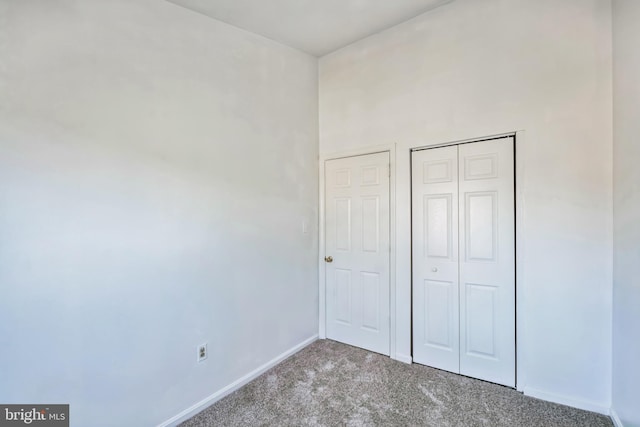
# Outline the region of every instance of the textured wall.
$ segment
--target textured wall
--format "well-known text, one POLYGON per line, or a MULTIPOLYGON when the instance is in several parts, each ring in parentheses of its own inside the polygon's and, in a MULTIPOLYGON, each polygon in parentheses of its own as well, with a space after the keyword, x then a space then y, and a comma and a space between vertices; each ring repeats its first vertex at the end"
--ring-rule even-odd
POLYGON ((458 0, 320 59, 320 154, 397 143, 397 350, 400 357, 410 353, 410 148, 522 130, 527 134, 517 144, 521 223, 518 318, 519 387, 529 394, 603 412, 609 409, 611 382, 611 330, 612 224, 611 155, 612 139, 611 108, 612 99, 611 6, 609 0, 458 0))
POLYGON ((640 303, 640 167, 640 89, 640 3, 636 0, 613 0, 614 58, 614 254, 613 351, 613 410, 625 427, 640 427, 640 392, 638 388, 640 381, 640 303))
POLYGON ((70 403, 72 426, 147 426, 159 424, 317 333, 317 59, 163 1, 151 0, 0 0, 0 366, 0 403, 70 403), (209 359, 196 363, 196 345, 209 343, 209 359), (302 221, 309 222, 308 234, 302 234, 302 221))

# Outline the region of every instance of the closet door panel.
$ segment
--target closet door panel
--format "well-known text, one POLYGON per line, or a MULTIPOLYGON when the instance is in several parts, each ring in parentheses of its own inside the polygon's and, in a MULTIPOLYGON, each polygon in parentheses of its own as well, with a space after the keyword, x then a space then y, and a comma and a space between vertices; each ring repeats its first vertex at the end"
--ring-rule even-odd
POLYGON ((458 243, 458 150, 456 146, 415 152, 412 156, 412 172, 413 274, 413 358, 415 362, 454 372, 459 372, 459 322, 458 243))
POLYGON ((460 294, 460 373, 469 376, 513 387, 515 386, 515 224, 514 201, 514 160, 513 137, 495 140, 459 145, 459 190, 460 294))

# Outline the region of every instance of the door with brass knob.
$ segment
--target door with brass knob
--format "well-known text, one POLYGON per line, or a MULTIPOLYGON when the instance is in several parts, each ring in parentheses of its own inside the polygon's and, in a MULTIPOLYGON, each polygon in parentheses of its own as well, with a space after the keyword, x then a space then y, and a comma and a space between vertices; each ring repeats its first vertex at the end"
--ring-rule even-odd
POLYGON ((386 355, 390 353, 389 246, 389 190, 389 152, 329 160, 325 164, 325 247, 326 255, 324 259, 326 315, 325 322, 327 338, 342 342, 386 355))

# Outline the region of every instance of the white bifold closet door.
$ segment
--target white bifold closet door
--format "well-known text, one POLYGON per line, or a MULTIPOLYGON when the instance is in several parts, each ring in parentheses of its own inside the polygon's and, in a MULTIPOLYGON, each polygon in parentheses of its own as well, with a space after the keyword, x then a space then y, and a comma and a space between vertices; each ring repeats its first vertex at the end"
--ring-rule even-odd
POLYGON ((509 137, 498 139, 418 151, 412 153, 413 331, 413 358, 415 362, 512 387, 515 387, 515 221, 514 198, 514 139, 509 137))

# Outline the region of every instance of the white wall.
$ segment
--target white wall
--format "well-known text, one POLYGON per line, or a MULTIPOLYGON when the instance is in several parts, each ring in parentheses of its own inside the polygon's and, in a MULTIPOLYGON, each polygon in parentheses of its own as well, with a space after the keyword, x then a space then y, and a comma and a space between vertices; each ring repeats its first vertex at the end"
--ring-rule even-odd
POLYGON ((0 0, 0 335, 0 403, 70 403, 72 426, 155 426, 317 333, 317 59, 160 0, 0 0), (196 361, 196 345, 208 341, 210 358, 200 365, 196 361), (308 234, 302 235, 302 218, 309 222, 308 234))
POLYGON ((640 170, 638 166, 640 162, 640 83, 637 79, 640 75, 640 3, 636 0, 613 0, 614 82, 614 272, 613 297, 613 411, 625 427, 640 426, 640 392, 638 388, 640 381, 640 279, 640 170))
POLYGON ((459 0, 320 59, 320 155, 369 146, 397 143, 397 322, 397 358, 410 354, 410 148, 521 130, 527 135, 517 146, 521 218, 519 305, 519 388, 532 395, 598 411, 609 411, 611 387, 611 279, 612 275, 611 104, 611 6, 609 0, 459 0))

